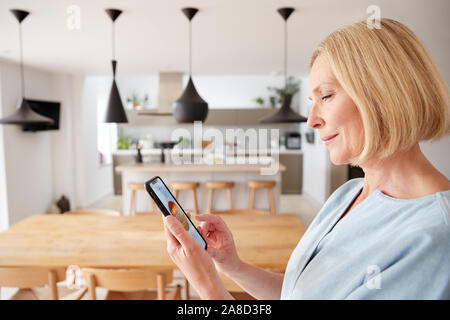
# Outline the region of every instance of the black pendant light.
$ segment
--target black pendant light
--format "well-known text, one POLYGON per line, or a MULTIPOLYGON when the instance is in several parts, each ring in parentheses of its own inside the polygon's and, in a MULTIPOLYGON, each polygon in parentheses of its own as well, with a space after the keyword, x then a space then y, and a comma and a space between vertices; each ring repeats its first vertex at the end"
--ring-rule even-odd
MULTIPOLYGON (((293 110, 291 108, 292 96, 285 95, 283 98, 282 104, 279 110, 273 114, 265 118, 260 121, 262 123, 289 123, 306 122, 307 118, 303 117, 293 110)), ((295 9, 290 7, 285 7, 277 10, 282 17, 285 21, 285 30, 284 53, 284 68, 285 86, 285 90, 287 85, 287 20, 291 14, 295 9)))
POLYGON ((174 116, 178 123, 191 123, 195 121, 203 121, 206 119, 208 112, 208 103, 200 97, 196 89, 192 80, 192 75, 191 71, 192 59, 191 50, 192 52, 191 29, 191 20, 199 10, 195 8, 183 8, 182 11, 189 21, 189 81, 183 93, 178 100, 173 103, 174 111, 174 116))
POLYGON ((21 24, 24 19, 29 15, 29 12, 22 10, 14 9, 10 9, 11 13, 15 16, 19 23, 20 52, 20 61, 21 83, 21 99, 18 104, 18 107, 15 113, 0 120, 0 124, 28 125, 32 124, 35 125, 44 125, 53 124, 53 120, 49 118, 40 115, 32 110, 30 106, 25 97, 24 73, 23 62, 22 37, 21 24))
POLYGON ((127 123, 128 121, 123 105, 122 101, 115 79, 117 63, 115 59, 115 21, 120 15, 123 11, 116 9, 104 9, 112 21, 112 60, 113 80, 110 93, 108 102, 105 120, 106 123, 127 123))

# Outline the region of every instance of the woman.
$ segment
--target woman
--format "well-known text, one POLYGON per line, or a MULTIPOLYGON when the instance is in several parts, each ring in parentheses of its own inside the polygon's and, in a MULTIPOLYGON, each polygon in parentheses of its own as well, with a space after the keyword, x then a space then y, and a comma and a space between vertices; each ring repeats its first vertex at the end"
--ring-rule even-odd
POLYGON ((231 278, 256 299, 450 299, 450 181, 427 160, 420 150, 419 142, 432 139, 436 140, 449 134, 449 98, 448 87, 424 46, 405 25, 390 19, 381 19, 381 29, 369 29, 364 22, 348 25, 334 32, 323 41, 313 54, 310 65, 310 98, 313 103, 307 125, 317 130, 329 151, 331 161, 337 165, 350 163, 361 167, 365 174, 364 178, 350 180, 332 194, 314 220, 292 254, 284 275, 268 272, 242 262, 237 255, 231 233, 219 217, 212 215, 199 215, 195 218, 201 222, 199 230, 208 242, 208 252, 204 251, 184 230, 174 217, 164 218, 169 254, 203 299, 225 299, 231 297, 219 280, 216 268, 231 278))

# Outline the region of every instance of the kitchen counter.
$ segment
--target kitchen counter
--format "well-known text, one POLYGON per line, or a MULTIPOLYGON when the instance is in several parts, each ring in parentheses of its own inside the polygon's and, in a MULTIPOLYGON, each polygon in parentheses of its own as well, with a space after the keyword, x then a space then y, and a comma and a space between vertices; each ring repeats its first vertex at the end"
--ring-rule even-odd
MULTIPOLYGON (((248 180, 271 180, 277 182, 273 190, 276 211, 278 211, 282 183, 280 174, 286 170, 285 166, 277 161, 273 161, 268 164, 255 163, 235 164, 184 164, 180 165, 172 163, 133 163, 123 164, 116 167, 116 172, 121 174, 123 209, 123 214, 128 216, 130 205, 130 192, 127 188, 128 182, 133 182, 144 183, 155 176, 160 176, 169 187, 171 181, 186 181, 199 182, 200 186, 197 190, 198 205, 200 213, 205 212, 207 206, 208 190, 205 186, 205 181, 233 181, 235 184, 232 190, 232 196, 233 208, 240 209, 248 208, 249 194, 249 190, 246 184, 248 180)), ((224 190, 218 190, 214 193, 213 208, 219 210, 228 209, 227 197, 224 190)), ((149 196, 145 191, 137 192, 136 209, 138 212, 143 211, 149 211, 149 196)), ((268 198, 266 190, 258 190, 255 195, 255 207, 264 209, 269 208, 268 198)), ((183 208, 191 211, 193 207, 192 196, 190 192, 181 192, 178 199, 183 208)))
MULTIPOLYGON (((265 164, 216 164, 212 165, 206 164, 185 164, 181 165, 172 163, 131 163, 129 164, 121 165, 117 166, 115 170, 118 172, 149 172, 158 173, 162 172, 166 173, 171 172, 260 172, 262 169, 270 167, 265 164)), ((278 163, 279 171, 282 172, 286 169, 284 165, 280 163, 278 163)))
MULTIPOLYGON (((270 154, 270 150, 255 150, 236 150, 235 154, 270 154)), ((149 149, 142 149, 141 152, 142 155, 157 156, 161 155, 161 148, 151 148, 149 149)), ((137 150, 133 149, 126 149, 122 150, 115 150, 112 155, 136 155, 137 150)), ((302 149, 286 149, 285 147, 281 147, 279 151, 280 154, 302 154, 302 149)), ((204 151, 201 149, 173 149, 174 152, 182 151, 183 153, 202 154, 204 151)), ((227 151, 227 155, 234 155, 232 150, 227 151)))

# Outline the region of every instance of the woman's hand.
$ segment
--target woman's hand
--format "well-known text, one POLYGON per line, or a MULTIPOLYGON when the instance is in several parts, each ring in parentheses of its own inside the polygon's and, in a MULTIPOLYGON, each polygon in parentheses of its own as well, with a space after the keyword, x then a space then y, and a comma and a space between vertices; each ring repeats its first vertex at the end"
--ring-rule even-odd
POLYGON ((239 259, 231 231, 228 228, 223 220, 219 216, 212 214, 195 215, 196 220, 200 221, 201 223, 197 228, 207 242, 207 250, 213 259, 217 267, 222 273, 229 274, 239 269, 243 262, 239 259))
POLYGON ((175 217, 170 215, 163 218, 166 238, 167 238, 167 251, 174 262, 187 278, 189 282, 195 289, 202 299, 231 299, 232 297, 226 290, 219 278, 213 262, 208 254, 188 233, 181 224, 175 217))

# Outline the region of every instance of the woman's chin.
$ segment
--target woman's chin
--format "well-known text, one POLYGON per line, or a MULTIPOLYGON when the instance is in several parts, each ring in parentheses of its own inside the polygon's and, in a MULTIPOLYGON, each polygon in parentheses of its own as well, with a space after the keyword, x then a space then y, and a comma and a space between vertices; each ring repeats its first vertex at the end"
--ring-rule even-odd
POLYGON ((330 153, 330 160, 333 164, 337 166, 338 165, 342 165, 349 164, 350 162, 348 158, 341 155, 336 155, 331 152, 330 153))

